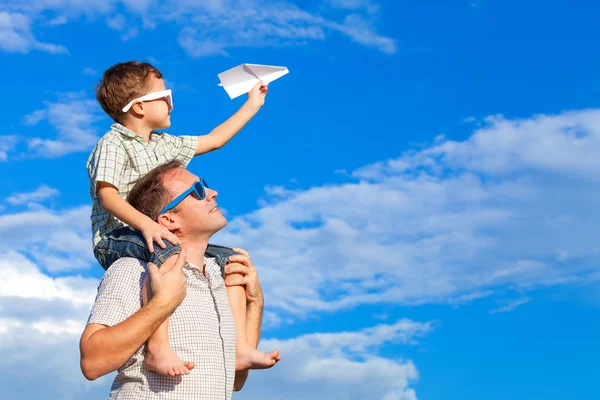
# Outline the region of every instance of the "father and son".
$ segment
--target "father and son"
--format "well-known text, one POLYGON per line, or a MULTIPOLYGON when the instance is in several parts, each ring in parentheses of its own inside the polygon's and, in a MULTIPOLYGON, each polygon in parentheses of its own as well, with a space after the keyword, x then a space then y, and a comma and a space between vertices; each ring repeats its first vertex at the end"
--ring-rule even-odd
POLYGON ((173 101, 171 90, 167 90, 161 72, 148 63, 130 61, 114 65, 105 72, 95 94, 103 109, 115 122, 94 148, 87 162, 93 208, 91 216, 95 257, 106 271, 98 289, 98 293, 80 342, 81 368, 85 377, 92 380, 118 369, 110 394, 111 399, 230 399, 233 391, 243 388, 250 369, 263 369, 273 367, 281 358, 277 349, 267 354, 258 350, 263 303, 263 295, 254 266, 246 250, 209 244, 210 237, 228 223, 217 205, 217 191, 208 187, 206 181, 185 169, 191 158, 220 148, 239 132, 264 104, 268 87, 260 82, 248 93, 248 99, 236 113, 208 134, 200 136, 175 136, 155 131, 169 127, 173 101))

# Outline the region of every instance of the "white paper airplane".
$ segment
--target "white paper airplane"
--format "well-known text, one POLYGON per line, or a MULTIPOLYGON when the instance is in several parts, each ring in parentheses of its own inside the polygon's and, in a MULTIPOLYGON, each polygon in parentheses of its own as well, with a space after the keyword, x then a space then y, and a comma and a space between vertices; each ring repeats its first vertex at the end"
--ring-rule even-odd
POLYGON ((218 85, 223 87, 232 99, 250 91, 261 79, 265 85, 289 73, 287 67, 277 66, 273 66, 254 64, 249 64, 245 63, 218 74, 221 83, 218 85))

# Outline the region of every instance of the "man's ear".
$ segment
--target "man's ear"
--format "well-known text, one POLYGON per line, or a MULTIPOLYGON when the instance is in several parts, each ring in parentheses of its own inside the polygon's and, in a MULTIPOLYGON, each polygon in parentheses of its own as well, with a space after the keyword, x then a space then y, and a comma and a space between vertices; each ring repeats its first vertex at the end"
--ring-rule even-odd
POLYGON ((172 232, 176 231, 180 228, 179 219, 175 214, 171 212, 166 212, 168 213, 162 214, 160 215, 157 220, 158 223, 163 226, 167 229, 172 232))

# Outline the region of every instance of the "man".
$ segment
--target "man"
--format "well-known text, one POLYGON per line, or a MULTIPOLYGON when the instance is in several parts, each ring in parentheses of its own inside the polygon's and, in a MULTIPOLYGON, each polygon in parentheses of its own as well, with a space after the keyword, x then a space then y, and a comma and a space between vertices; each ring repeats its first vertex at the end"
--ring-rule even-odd
MULTIPOLYGON (((244 277, 228 281, 228 285, 245 285, 247 301, 246 318, 247 339, 255 348, 258 344, 263 302, 262 293, 254 267, 247 253, 240 249, 234 249, 242 254, 230 256, 226 268, 221 257, 206 257, 205 251, 210 237, 225 226, 227 221, 218 208, 216 201, 217 193, 176 162, 170 162, 154 169, 138 182, 128 197, 132 205, 177 235, 182 243, 182 251, 174 267, 162 275, 154 265, 130 258, 121 258, 108 269, 98 289, 98 294, 80 342, 81 366, 84 376, 92 380, 118 369, 110 394, 110 399, 231 399, 233 389, 238 390, 244 385, 249 371, 236 371, 235 349, 236 331, 222 274, 244 277), (170 317, 169 335, 172 348, 190 369, 189 375, 176 377, 160 375, 148 369, 144 362, 144 343, 167 317, 170 317), (153 297, 143 301, 143 283, 149 273, 153 297)), ((279 354, 276 350, 268 354, 276 362, 280 360, 279 354)))

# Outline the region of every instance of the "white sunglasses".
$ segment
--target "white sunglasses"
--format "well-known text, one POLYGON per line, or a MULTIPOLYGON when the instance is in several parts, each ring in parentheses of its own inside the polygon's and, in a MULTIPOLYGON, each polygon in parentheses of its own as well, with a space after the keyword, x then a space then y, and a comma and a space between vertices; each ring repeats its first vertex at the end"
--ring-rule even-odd
POLYGON ((172 91, 170 90, 166 90, 149 93, 133 100, 125 106, 122 110, 124 113, 128 112, 135 102, 142 101, 149 101, 158 99, 162 98, 166 98, 166 100, 171 110, 173 109, 173 102, 172 91))

